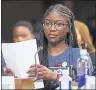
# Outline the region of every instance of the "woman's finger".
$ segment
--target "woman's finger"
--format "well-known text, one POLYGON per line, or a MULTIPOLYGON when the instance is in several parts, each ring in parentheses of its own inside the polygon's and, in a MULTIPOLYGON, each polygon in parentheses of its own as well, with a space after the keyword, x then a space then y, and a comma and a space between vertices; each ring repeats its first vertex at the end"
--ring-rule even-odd
POLYGON ((14 71, 13 73, 11 69, 6 69, 4 73, 6 74, 4 75, 15 76, 14 71))
POLYGON ((28 69, 27 73, 31 73, 35 71, 35 67, 31 68, 29 68, 29 71, 28 69))
POLYGON ((43 76, 38 76, 38 79, 44 79, 43 76))
POLYGON ((29 77, 35 77, 37 75, 35 73, 31 73, 30 72, 29 77))
POLYGON ((35 64, 33 64, 28 68, 32 68, 35 67, 35 64))
POLYGON ((45 75, 46 72, 44 71, 40 72, 38 72, 38 75, 41 76, 45 75))
POLYGON ((38 72, 41 72, 46 70, 43 68, 38 68, 38 70, 37 68, 38 72))
POLYGON ((44 68, 44 66, 39 64, 38 65, 37 64, 38 68, 44 68))
MULTIPOLYGON (((33 64, 28 68, 31 68, 35 67, 35 64, 33 64)), ((38 67, 42 67, 44 65, 37 64, 38 67)))
POLYGON ((11 69, 7 69, 4 71, 8 72, 12 72, 12 70, 11 69))
POLYGON ((5 71, 4 75, 7 76, 15 76, 11 73, 6 73, 5 71))

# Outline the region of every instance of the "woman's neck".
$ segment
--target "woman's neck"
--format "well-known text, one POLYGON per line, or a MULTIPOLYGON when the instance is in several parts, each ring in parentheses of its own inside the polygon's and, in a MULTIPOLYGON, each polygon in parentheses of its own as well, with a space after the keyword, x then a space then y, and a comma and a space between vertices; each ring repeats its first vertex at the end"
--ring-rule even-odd
POLYGON ((64 52, 66 48, 66 46, 65 42, 62 42, 58 44, 54 46, 55 45, 48 44, 48 53, 53 56, 59 55, 60 54, 64 52))

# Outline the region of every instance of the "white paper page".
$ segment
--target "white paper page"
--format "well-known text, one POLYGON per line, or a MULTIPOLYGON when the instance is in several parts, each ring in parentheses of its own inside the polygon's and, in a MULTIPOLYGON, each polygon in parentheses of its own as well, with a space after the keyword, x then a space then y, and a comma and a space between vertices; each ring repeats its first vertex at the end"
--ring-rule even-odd
POLYGON ((14 70, 15 75, 18 76, 20 75, 16 64, 16 57, 15 44, 13 43, 2 43, 2 51, 4 59, 7 65, 10 69, 12 69, 13 72, 14 70))
POLYGON ((12 76, 2 76, 2 89, 7 89, 5 90, 11 89, 15 89, 15 84, 14 77, 12 76))
MULTIPOLYGON (((36 39, 32 39, 34 40, 30 40, 16 43, 2 43, 2 50, 5 61, 6 63, 7 61, 8 66, 13 70, 16 76, 18 76, 18 78, 27 78, 28 76, 28 74, 26 73, 29 68, 30 65, 35 64, 34 54, 37 52, 37 48, 36 39)), ((37 53, 36 58, 36 60, 39 65, 39 58, 37 53)), ((43 86, 38 87, 40 88, 43 86)), ((42 82, 41 82, 42 84, 44 83, 42 82)), ((35 84, 38 85, 36 87, 39 85, 35 84)))
MULTIPOLYGON (((9 67, 10 68, 14 71, 15 75, 19 77, 17 78, 25 78, 29 75, 26 73, 30 66, 30 65, 35 64, 34 55, 37 51, 36 39, 32 39, 34 40, 30 40, 16 43, 3 43, 2 46, 2 50, 5 61, 9 67)), ((39 63, 39 59, 37 54, 36 57, 37 55, 37 63, 39 63)))
POLYGON ((89 90, 93 89, 96 90, 96 77, 94 76, 86 76, 86 89, 91 89, 89 90))
POLYGON ((41 80, 38 80, 34 82, 35 88, 36 89, 40 88, 44 88, 44 84, 41 82, 43 82, 42 78, 41 80))
MULTIPOLYGON (((33 40, 28 41, 24 42, 21 42, 16 45, 16 52, 19 52, 17 53, 16 54, 16 62, 17 66, 19 69, 20 74, 19 78, 24 78, 28 77, 28 74, 26 73, 28 70, 30 66, 30 65, 35 64, 34 56, 37 51, 36 39, 35 41, 35 39, 33 40)), ((38 63, 39 63, 39 59, 37 54, 36 57, 37 55, 37 60, 36 58, 37 62, 38 63)))

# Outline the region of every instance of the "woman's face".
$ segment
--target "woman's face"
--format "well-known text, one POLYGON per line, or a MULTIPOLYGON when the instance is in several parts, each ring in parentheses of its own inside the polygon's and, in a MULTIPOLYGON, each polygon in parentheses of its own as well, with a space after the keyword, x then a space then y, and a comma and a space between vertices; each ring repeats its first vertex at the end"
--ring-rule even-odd
POLYGON ((13 41, 15 42, 19 42, 32 39, 34 38, 34 36, 30 30, 26 27, 22 26, 20 26, 16 27, 13 31, 13 41))
POLYGON ((49 43, 59 43, 63 41, 64 41, 64 40, 66 36, 67 31, 68 33, 68 18, 66 16, 62 16, 58 13, 54 11, 50 13, 49 13, 45 18, 43 26, 44 27, 44 31, 45 35, 48 40, 49 43))

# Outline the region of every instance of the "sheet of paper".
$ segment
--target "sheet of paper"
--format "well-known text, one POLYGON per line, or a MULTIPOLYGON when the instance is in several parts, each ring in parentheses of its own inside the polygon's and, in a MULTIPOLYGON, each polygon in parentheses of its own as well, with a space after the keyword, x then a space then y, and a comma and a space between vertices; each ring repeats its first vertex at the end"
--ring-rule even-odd
POLYGON ((14 77, 12 76, 2 76, 2 89, 7 89, 5 90, 11 89, 15 89, 15 84, 14 77))
POLYGON ((43 82, 42 78, 41 80, 37 80, 35 83, 34 81, 35 89, 41 88, 44 88, 44 84, 41 82, 43 82))
POLYGON ((94 76, 86 76, 86 89, 88 89, 93 90, 91 89, 96 90, 96 77, 94 76))
MULTIPOLYGON (((12 69, 13 72, 14 70, 15 75, 19 78, 27 78, 28 76, 28 74, 26 73, 28 70, 30 66, 30 65, 35 64, 35 60, 34 56, 37 51, 37 48, 36 39, 32 39, 34 40, 30 40, 16 43, 2 43, 2 50, 5 61, 8 66, 8 67, 12 69)), ((36 61, 39 65, 39 58, 37 53, 36 57, 36 61)), ((41 83, 43 83, 42 81, 41 83)))

